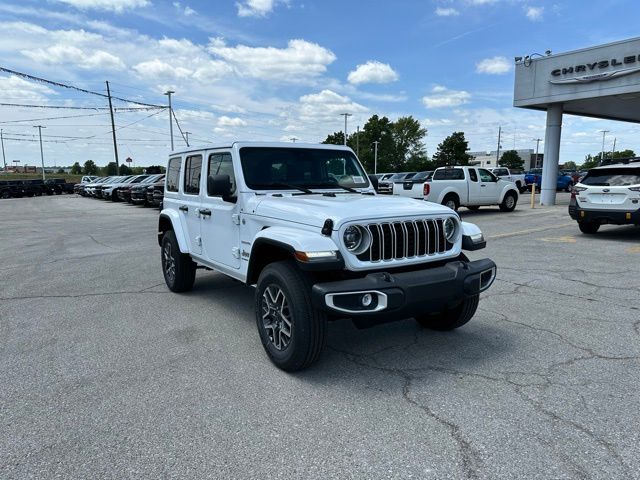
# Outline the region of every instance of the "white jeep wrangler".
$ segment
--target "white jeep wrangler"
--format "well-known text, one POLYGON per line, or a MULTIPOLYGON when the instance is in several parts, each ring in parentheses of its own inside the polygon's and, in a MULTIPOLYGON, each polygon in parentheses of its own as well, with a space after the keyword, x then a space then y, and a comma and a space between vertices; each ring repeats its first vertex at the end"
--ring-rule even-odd
POLYGON ((159 219, 158 235, 165 283, 174 293, 191 290, 198 267, 216 270, 255 287, 255 314, 260 338, 269 357, 278 367, 291 372, 307 367, 318 358, 323 347, 328 320, 350 317, 359 328, 413 316, 421 325, 439 330, 452 330, 468 322, 477 310, 479 294, 493 283, 497 266, 489 259, 469 261, 461 249, 476 250, 486 245, 481 232, 475 225, 461 221, 454 211, 441 205, 404 198, 376 195, 373 185, 352 150, 343 146, 237 142, 227 145, 174 152, 169 157, 165 182, 164 206, 159 219))

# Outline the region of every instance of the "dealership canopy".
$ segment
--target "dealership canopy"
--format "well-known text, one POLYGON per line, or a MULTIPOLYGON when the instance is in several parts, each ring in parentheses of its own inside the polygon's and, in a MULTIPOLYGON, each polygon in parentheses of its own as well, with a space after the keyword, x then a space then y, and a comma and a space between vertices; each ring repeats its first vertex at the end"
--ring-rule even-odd
POLYGON ((640 122, 640 37, 599 46, 559 54, 533 55, 516 59, 514 99, 514 106, 547 111, 542 186, 540 203, 548 206, 555 203, 562 120, 563 113, 606 119, 640 122))

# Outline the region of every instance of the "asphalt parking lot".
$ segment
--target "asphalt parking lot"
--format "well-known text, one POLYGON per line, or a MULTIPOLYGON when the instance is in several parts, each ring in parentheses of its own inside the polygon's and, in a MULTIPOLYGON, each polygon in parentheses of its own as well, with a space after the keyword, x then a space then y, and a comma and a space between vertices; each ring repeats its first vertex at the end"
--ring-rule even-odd
POLYGON ((163 282, 156 239, 157 210, 69 196, 0 201, 0 478, 318 478, 434 478, 640 478, 640 227, 605 227, 595 236, 582 235, 566 211, 567 194, 558 194, 565 206, 531 209, 525 204, 510 214, 487 208, 461 215, 480 226, 488 239, 488 248, 469 256, 494 258, 499 268, 496 283, 482 298, 477 316, 461 330, 445 333, 423 330, 410 320, 359 331, 346 321, 331 324, 326 353, 313 368, 291 376, 271 366, 260 344, 252 311, 253 290, 214 272, 199 271, 194 290, 185 295, 170 294, 163 282))

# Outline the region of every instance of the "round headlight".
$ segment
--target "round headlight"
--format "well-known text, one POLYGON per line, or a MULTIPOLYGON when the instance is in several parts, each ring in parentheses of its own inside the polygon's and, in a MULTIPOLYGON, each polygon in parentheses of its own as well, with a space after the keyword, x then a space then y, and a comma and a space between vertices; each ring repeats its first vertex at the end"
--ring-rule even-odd
POLYGON ((456 222, 453 218, 449 217, 444 222, 444 231, 446 239, 451 242, 454 238, 456 234, 456 222))
POLYGON ((352 252, 358 249, 362 243, 363 237, 360 227, 353 225, 346 228, 343 237, 344 243, 347 249, 352 252))

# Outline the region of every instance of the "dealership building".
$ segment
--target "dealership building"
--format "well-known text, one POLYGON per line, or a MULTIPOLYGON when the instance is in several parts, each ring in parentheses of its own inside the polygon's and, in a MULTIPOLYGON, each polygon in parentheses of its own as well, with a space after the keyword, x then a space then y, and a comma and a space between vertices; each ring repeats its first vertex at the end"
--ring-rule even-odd
MULTIPOLYGON (((468 164, 484 168, 494 168, 499 166, 498 155, 498 151, 481 151, 475 152, 469 151, 468 153, 472 158, 468 164)), ((538 153, 538 157, 533 149, 520 149, 515 151, 524 162, 522 169, 527 171, 533 168, 537 168, 542 167, 543 163, 542 161, 543 157, 543 153, 538 153)), ((500 150, 500 159, 504 153, 505 150, 500 150)))
POLYGON ((544 159, 540 203, 544 205, 556 204, 556 183, 559 161, 563 115, 568 114, 640 123, 640 37, 599 46, 558 54, 533 54, 523 57, 516 57, 514 100, 515 107, 546 111, 546 126, 544 148, 544 159))

